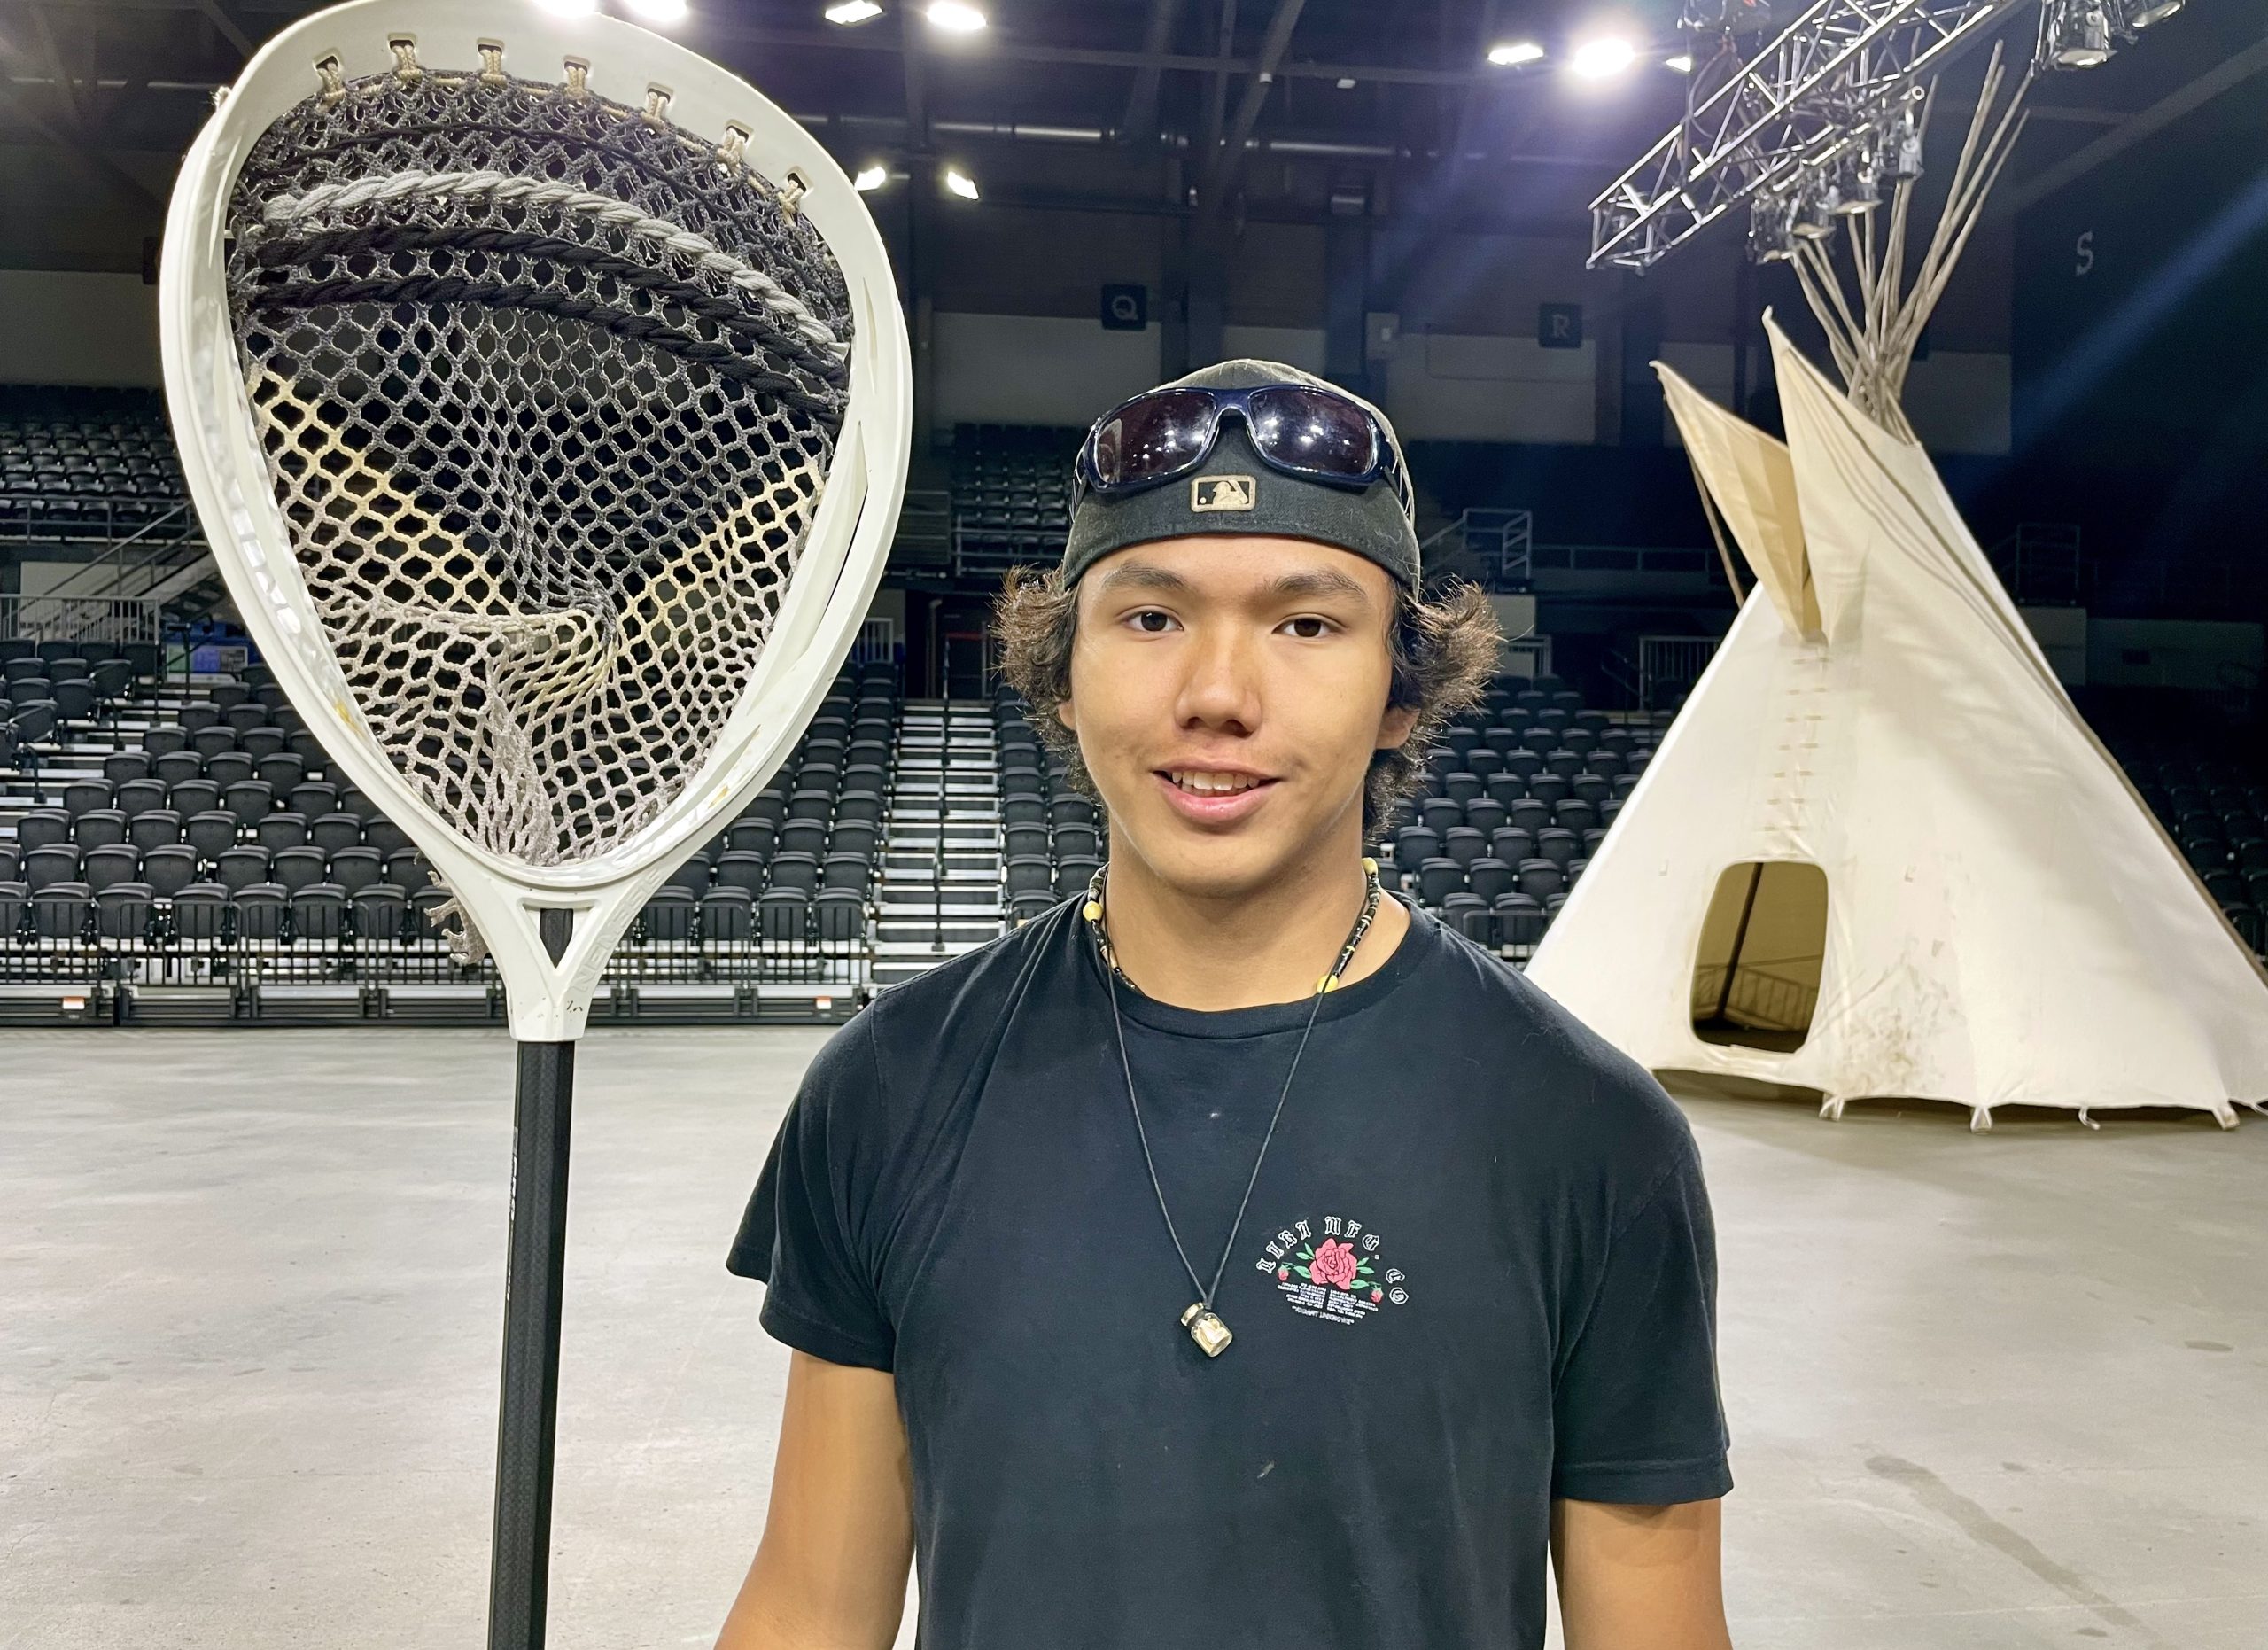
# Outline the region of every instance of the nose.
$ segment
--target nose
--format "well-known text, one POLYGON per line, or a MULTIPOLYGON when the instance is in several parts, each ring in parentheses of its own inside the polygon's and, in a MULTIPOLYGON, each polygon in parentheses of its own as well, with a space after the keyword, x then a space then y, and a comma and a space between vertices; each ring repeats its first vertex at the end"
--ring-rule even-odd
POLYGON ((1260 720, 1259 683, 1260 652, 1246 626, 1217 620, 1194 626, 1190 645, 1182 650, 1184 670, 1176 707, 1179 725, 1184 728, 1215 728, 1249 734, 1256 729, 1260 720))

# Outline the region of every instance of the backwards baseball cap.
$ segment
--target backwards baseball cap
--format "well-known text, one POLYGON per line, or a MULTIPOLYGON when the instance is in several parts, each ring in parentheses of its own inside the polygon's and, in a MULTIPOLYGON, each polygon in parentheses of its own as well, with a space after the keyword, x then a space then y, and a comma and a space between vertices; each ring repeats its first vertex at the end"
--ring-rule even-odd
MULTIPOLYGON (((1382 474, 1359 488, 1289 473, 1261 459, 1245 418, 1217 412, 1220 424, 1210 450, 1193 470, 1131 493, 1081 489, 1060 566, 1064 584, 1073 585, 1097 559, 1139 543, 1202 534, 1278 535, 1324 542, 1371 560, 1413 591, 1421 577, 1419 545, 1394 479, 1382 474)), ((1241 358, 1212 365, 1160 386, 1160 390, 1247 390, 1281 385, 1313 389, 1367 412, 1400 464, 1397 440, 1385 415, 1363 399, 1284 362, 1241 358)), ((1082 449, 1088 460, 1104 430, 1099 424, 1082 449)))

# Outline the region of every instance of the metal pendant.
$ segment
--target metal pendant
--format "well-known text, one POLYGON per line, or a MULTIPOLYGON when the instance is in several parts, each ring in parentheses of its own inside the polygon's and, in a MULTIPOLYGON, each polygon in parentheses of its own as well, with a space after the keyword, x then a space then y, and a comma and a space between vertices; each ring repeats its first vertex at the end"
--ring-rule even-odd
POLYGON ((1216 1358, 1231 1344, 1233 1336, 1223 1319, 1200 1302, 1191 1304, 1180 1319, 1199 1347, 1209 1358, 1216 1358))

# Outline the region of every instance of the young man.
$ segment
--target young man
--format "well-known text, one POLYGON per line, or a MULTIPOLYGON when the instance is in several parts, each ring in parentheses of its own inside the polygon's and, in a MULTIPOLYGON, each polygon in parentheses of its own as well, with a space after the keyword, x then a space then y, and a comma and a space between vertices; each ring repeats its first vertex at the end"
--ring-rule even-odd
POLYGON ((1010 585, 999 613, 1009 673, 1107 813, 1110 860, 1095 889, 871 1003, 819 1053, 784 1124, 727 1264, 769 1284, 762 1322, 795 1349, 767 1528, 719 1650, 884 1650, 897 1631, 909 1556, 918 1556, 923 1650, 1533 1650, 1544 1638, 1547 1548, 1555 1559, 1569 1650, 1724 1650, 1716 1500, 1730 1488, 1713 1362, 1713 1251, 1706 1199, 1689 1132, 1659 1088, 1489 954, 1372 883, 1363 857, 1444 719, 1472 703, 1495 658, 1495 631, 1478 592, 1425 603, 1400 457, 1376 409, 1287 366, 1242 361, 1193 374, 1105 416, 1080 453, 1080 493, 1060 572, 1010 585))

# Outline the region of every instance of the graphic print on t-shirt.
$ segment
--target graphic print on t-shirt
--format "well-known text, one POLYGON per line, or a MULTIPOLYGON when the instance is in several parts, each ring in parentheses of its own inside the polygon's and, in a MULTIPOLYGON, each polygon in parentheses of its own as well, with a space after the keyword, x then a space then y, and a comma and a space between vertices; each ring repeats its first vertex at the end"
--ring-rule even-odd
POLYGON ((1361 1221, 1333 1214, 1322 1217, 1319 1235, 1311 1219, 1301 1218, 1275 1234, 1255 1269, 1274 1274, 1278 1291, 1296 1313, 1336 1324, 1356 1323, 1386 1305, 1402 1306, 1409 1302, 1405 1273, 1384 1262, 1379 1234, 1365 1230, 1361 1221))

